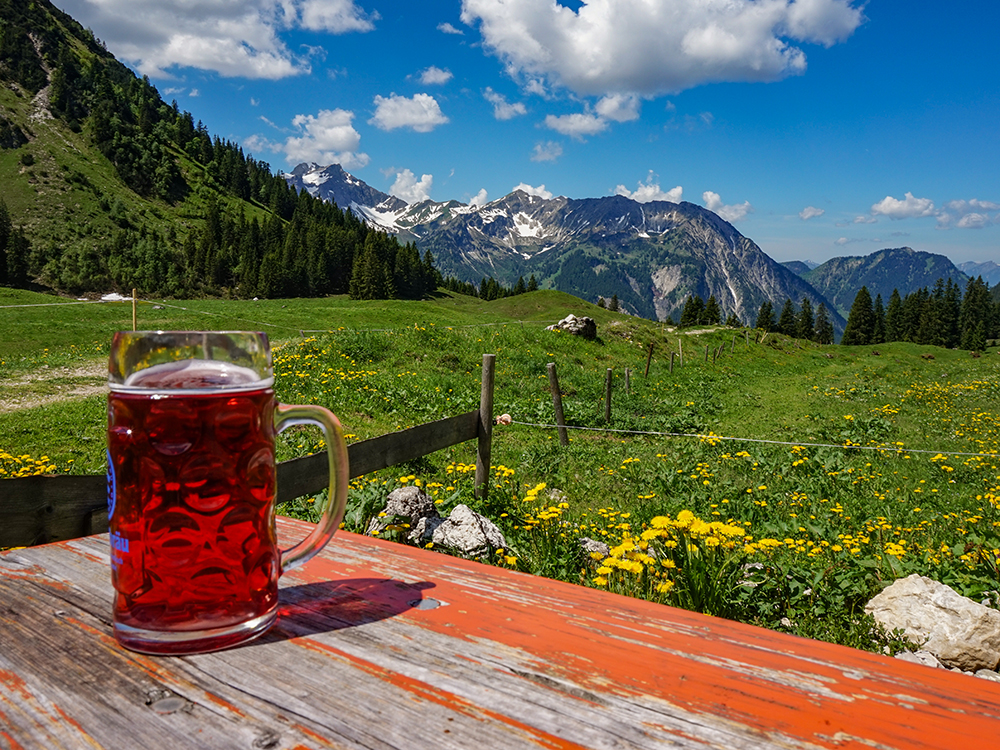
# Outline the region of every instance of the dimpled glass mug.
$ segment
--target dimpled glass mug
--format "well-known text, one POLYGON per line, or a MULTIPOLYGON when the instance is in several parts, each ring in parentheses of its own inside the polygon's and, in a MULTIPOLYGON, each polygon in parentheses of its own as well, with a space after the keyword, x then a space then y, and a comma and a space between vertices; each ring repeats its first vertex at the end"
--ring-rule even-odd
POLYGON ((345 512, 349 476, 346 445, 338 418, 321 406, 283 406, 274 399, 271 356, 267 335, 255 332, 151 332, 118 332, 113 338, 109 363, 108 442, 108 494, 112 579, 115 591, 113 617, 115 638, 129 650, 155 654, 191 654, 229 647, 260 635, 274 622, 277 614, 279 575, 311 558, 331 539, 345 512), (323 428, 330 464, 330 496, 320 522, 305 540, 287 551, 277 548, 275 525, 275 436, 288 426, 314 424, 323 428))

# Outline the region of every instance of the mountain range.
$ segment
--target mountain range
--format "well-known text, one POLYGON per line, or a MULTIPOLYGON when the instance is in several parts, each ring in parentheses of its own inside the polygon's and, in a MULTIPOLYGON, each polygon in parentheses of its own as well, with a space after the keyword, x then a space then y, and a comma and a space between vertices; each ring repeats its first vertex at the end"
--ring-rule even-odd
POLYGON ((781 305, 788 298, 799 304, 803 297, 827 305, 838 331, 844 322, 832 303, 805 280, 769 257, 755 244, 718 215, 696 204, 659 201, 640 203, 623 196, 584 199, 544 198, 518 190, 483 205, 427 201, 411 204, 374 189, 336 165, 301 164, 284 177, 298 189, 348 208, 371 224, 433 253, 437 267, 445 274, 475 283, 487 276, 512 287, 519 278, 534 276, 538 284, 570 293, 592 302, 616 296, 622 309, 640 316, 662 320, 678 318, 688 296, 715 297, 725 318, 734 313, 741 321, 752 324, 763 301, 781 305))
POLYGON ((968 277, 945 256, 902 247, 879 250, 866 256, 851 256, 834 258, 801 274, 804 279, 833 303, 838 311, 846 317, 858 291, 863 285, 867 288, 873 300, 880 294, 886 304, 895 288, 903 296, 916 289, 933 287, 937 279, 951 279, 963 287, 968 277))
POLYGON ((980 277, 991 286, 995 286, 1000 284, 1000 266, 992 261, 978 262, 970 261, 959 264, 958 267, 963 273, 972 278, 980 277))

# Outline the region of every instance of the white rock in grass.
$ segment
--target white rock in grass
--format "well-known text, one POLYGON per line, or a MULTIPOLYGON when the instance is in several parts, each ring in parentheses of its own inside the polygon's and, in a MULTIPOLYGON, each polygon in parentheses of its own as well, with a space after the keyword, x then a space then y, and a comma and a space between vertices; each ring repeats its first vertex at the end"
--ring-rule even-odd
POLYGON ((506 549, 507 543, 500 529, 490 520, 472 510, 463 503, 453 509, 448 518, 433 527, 429 539, 436 545, 452 550, 466 558, 480 557, 492 553, 498 549, 506 549))
MULTIPOLYGON (((425 519, 438 519, 439 515, 433 499, 416 486, 406 486, 395 490, 388 495, 385 507, 379 516, 372 519, 365 533, 370 536, 379 534, 387 528, 396 517, 406 518, 412 529, 425 519)), ((411 530, 410 537, 415 536, 411 530)))
POLYGON ((595 339, 597 335, 597 328, 596 323, 591 317, 579 317, 571 314, 553 325, 547 327, 546 330, 560 330, 587 339, 595 339))
POLYGON ((922 649, 933 654, 944 666, 974 672, 981 669, 996 670, 1000 660, 1000 612, 960 595, 948 586, 916 574, 896 581, 871 600, 865 608, 886 630, 901 629, 909 640, 922 645, 922 649))

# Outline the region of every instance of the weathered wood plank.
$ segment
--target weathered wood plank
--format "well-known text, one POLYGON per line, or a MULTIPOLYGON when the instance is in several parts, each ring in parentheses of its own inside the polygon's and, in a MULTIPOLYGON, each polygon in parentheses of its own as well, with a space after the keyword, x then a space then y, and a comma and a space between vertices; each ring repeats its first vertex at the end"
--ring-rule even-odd
MULTIPOLYGON (((478 437, 478 410, 455 416, 348 445, 351 479, 408 461, 478 437)), ((278 467, 278 503, 305 495, 315 494, 328 487, 328 462, 325 452, 280 463, 278 467)))
MULTIPOLYGON (((1000 687, 986 681, 644 602, 341 532, 321 555, 283 578, 279 624, 255 643, 224 652, 180 658, 145 657, 122 650, 111 640, 108 616, 111 594, 106 536, 0 554, 0 747, 69 746, 464 748, 852 748, 986 747, 1000 734, 1000 687)), ((308 525, 290 519, 277 519, 283 545, 306 534, 308 525)))
MULTIPOLYGON (((57 475, 0 480, 0 548, 26 546, 66 540, 108 531, 105 478, 100 476, 57 475)), ((477 438, 479 412, 477 410, 348 445, 351 479, 477 438)), ((328 460, 325 452, 281 463, 278 467, 278 503, 306 495, 316 494, 328 486, 328 460)))
POLYGON ((86 476, 58 475, 0 480, 0 547, 27 546, 75 538, 106 530, 106 478, 102 476, 86 476), (100 516, 104 512, 103 529, 100 516))

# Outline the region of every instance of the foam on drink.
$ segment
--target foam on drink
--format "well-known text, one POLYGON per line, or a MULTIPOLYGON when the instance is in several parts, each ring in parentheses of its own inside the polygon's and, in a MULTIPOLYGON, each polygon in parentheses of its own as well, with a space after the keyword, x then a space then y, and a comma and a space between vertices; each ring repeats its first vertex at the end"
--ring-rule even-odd
POLYGON ((229 363, 212 360, 199 360, 194 359, 163 363, 130 374, 122 386, 111 385, 112 390, 149 389, 175 389, 191 391, 205 390, 210 391, 267 387, 273 382, 273 377, 263 381, 253 369, 229 363))

